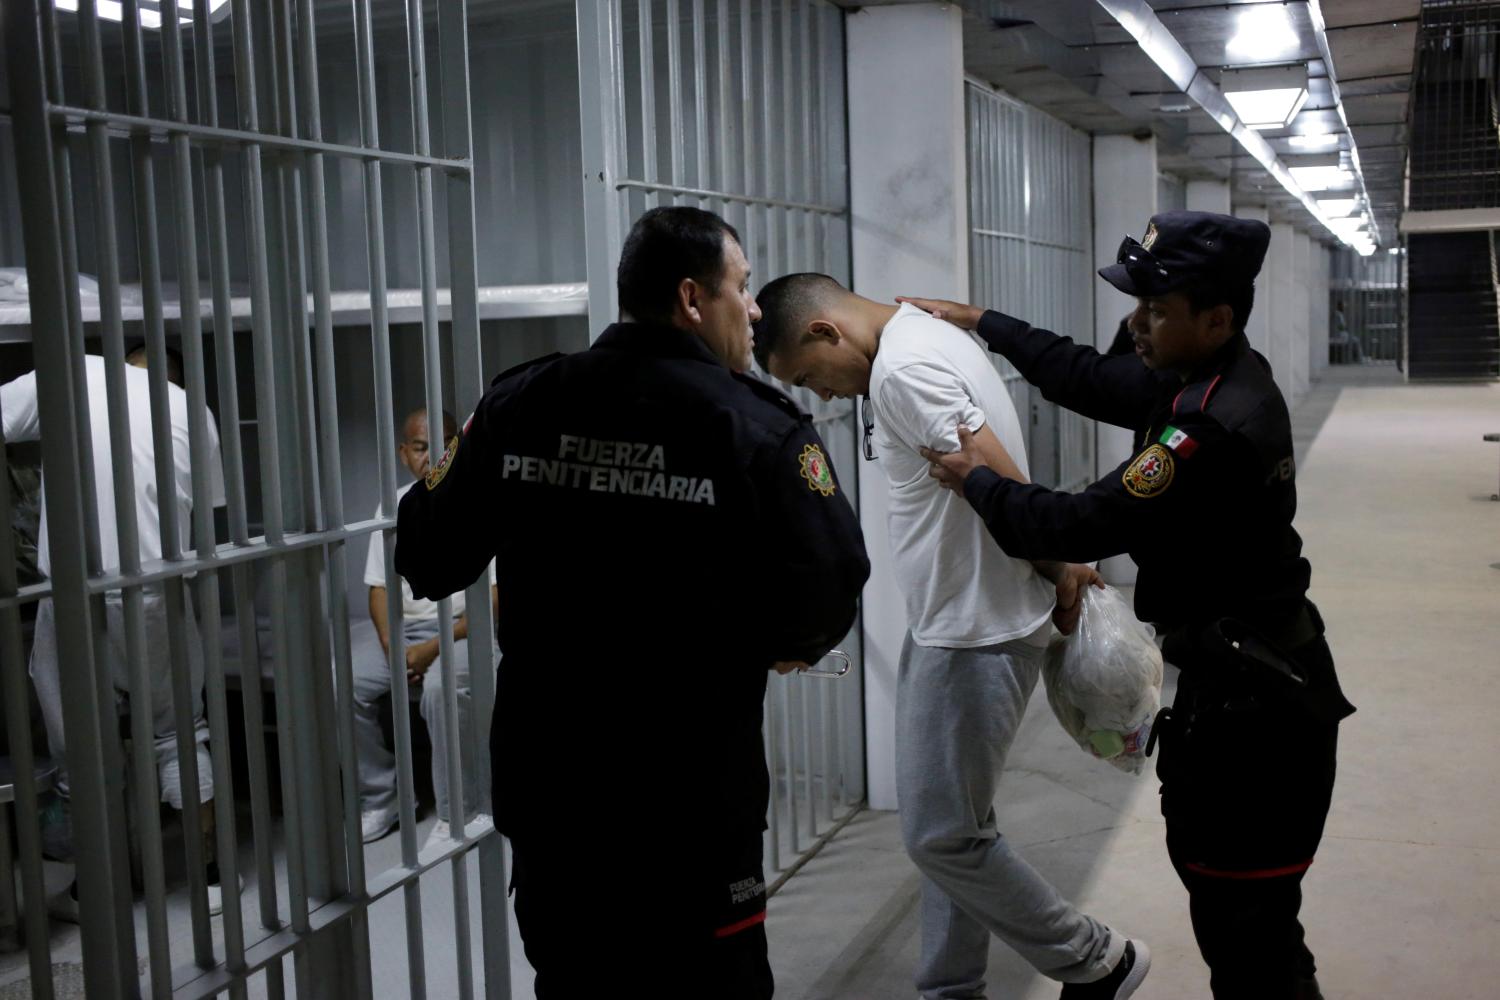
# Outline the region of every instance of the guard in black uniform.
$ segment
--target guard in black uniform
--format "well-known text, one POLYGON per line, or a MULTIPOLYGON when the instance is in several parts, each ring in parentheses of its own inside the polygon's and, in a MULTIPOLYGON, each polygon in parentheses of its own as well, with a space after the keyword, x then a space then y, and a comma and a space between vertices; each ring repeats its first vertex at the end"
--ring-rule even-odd
POLYGON ((1353 711, 1340 689, 1317 609, 1305 598, 1311 570, 1294 527, 1295 469, 1288 411, 1264 357, 1251 349, 1243 331, 1270 231, 1260 222, 1195 211, 1154 215, 1141 242, 1127 237, 1102 277, 1140 302, 1131 322, 1139 357, 1111 357, 1003 314, 936 300, 909 300, 979 334, 1049 399, 1078 413, 1135 431, 1135 456, 1078 495, 1007 480, 980 464, 977 449, 932 456, 934 476, 963 491, 1005 551, 1016 558, 1086 562, 1128 551, 1138 566, 1136 613, 1164 634, 1164 657, 1182 670, 1174 705, 1159 717, 1155 732, 1169 855, 1189 894, 1194 929, 1217 998, 1317 998, 1315 967, 1298 919, 1302 880, 1320 841, 1334 781, 1337 723, 1353 711))
POLYGON ((512 840, 517 916, 540 998, 621 996, 763 998, 773 993, 764 932, 765 888, 760 852, 770 789, 762 742, 762 708, 769 668, 784 672, 821 659, 851 628, 869 567, 857 520, 808 416, 777 389, 743 373, 750 365, 751 321, 760 315, 748 290, 749 269, 733 228, 711 213, 679 206, 646 212, 626 239, 618 274, 623 321, 606 329, 588 351, 540 360, 496 378, 450 452, 400 504, 396 566, 418 596, 433 598, 457 591, 498 560, 500 664, 491 741, 496 826, 512 840))

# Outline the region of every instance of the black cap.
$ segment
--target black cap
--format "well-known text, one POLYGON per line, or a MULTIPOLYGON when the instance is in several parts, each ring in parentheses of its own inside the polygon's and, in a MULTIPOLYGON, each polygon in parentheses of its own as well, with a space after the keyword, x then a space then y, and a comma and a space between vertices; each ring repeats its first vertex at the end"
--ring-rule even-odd
POLYGON ((1120 246, 1117 262, 1097 272, 1115 288, 1132 296, 1162 295, 1190 282, 1207 280, 1223 286, 1250 285, 1259 272, 1270 240, 1270 229, 1264 222, 1205 212, 1171 211, 1152 216, 1144 236, 1139 242, 1127 236, 1120 246))

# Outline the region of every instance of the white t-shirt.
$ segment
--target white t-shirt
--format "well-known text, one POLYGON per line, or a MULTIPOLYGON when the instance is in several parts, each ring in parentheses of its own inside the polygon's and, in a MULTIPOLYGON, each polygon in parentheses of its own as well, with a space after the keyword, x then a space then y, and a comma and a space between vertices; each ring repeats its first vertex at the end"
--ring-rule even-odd
MULTIPOLYGON (((380 531, 371 535, 364 577, 365 584, 372 587, 386 587, 384 550, 380 531)), ((404 621, 436 620, 438 615, 438 604, 434 601, 416 598, 407 582, 403 578, 402 585, 404 621)), ((466 600, 464 592, 460 591, 451 596, 453 618, 457 619, 465 612, 466 600)), ((415 480, 398 490, 397 503, 416 484, 415 480)), ((492 560, 488 573, 491 586, 495 583, 495 564, 492 560)), ((374 516, 377 520, 383 517, 383 507, 377 506, 374 516)))
POLYGON ((870 397, 874 418, 874 444, 890 485, 889 531, 897 581, 904 595, 913 641, 926 646, 970 648, 1024 638, 1046 643, 1056 591, 1028 562, 1006 556, 964 497, 941 488, 928 474, 930 464, 918 454, 921 446, 949 452, 958 448, 957 427, 961 422, 976 431, 987 423, 1023 473, 1029 474, 1021 426, 1010 394, 977 338, 904 303, 883 330, 871 372, 870 397))
MULTIPOLYGON (((126 364, 124 372, 130 427, 140 559, 143 563, 162 559, 163 553, 147 370, 126 364)), ((83 358, 87 383, 102 565, 106 571, 118 569, 120 564, 107 400, 105 358, 89 354, 83 358)), ((183 388, 167 384, 178 525, 182 550, 189 550, 193 506, 187 396, 183 388)), ((6 441, 37 440, 41 434, 37 396, 37 379, 34 371, 0 386, 0 405, 6 441)), ((206 415, 211 454, 209 484, 213 507, 222 506, 226 500, 219 437, 212 413, 206 415)), ((45 502, 41 507, 38 550, 38 568, 50 577, 50 549, 45 502)))

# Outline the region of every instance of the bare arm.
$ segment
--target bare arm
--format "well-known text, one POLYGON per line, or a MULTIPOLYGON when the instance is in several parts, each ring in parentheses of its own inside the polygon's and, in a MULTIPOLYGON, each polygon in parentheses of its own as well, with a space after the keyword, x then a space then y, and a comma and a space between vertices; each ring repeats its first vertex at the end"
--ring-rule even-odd
POLYGON ((388 600, 386 587, 372 586, 369 589, 369 613, 382 647, 383 651, 389 652, 389 637, 388 600))

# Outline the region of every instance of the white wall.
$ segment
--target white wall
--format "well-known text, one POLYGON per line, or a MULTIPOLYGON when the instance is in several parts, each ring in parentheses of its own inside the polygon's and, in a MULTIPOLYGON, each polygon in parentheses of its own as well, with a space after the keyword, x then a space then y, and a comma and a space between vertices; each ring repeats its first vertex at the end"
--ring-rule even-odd
POLYGON ((1292 288, 1293 278, 1295 233, 1291 223, 1274 222, 1271 226, 1271 240, 1262 274, 1266 280, 1258 286, 1271 292, 1267 316, 1270 352, 1268 356, 1276 383, 1290 407, 1295 396, 1291 379, 1291 359, 1295 294, 1292 288))
POLYGON ((1310 387, 1310 346, 1309 302, 1314 278, 1312 266, 1311 238, 1306 232, 1296 231, 1293 236, 1292 316, 1289 358, 1289 378, 1293 393, 1288 399, 1289 407, 1294 408, 1306 395, 1310 387))
MULTIPOLYGON (((853 288, 863 295, 886 302, 902 292, 963 300, 969 291, 962 29, 961 11, 949 4, 865 8, 848 15, 846 37, 848 77, 853 288)), ((906 618, 904 604, 893 580, 888 534, 888 483, 876 463, 860 462, 860 513, 873 572, 864 593, 865 693, 869 802, 876 809, 895 809, 894 734, 895 683, 906 618)))
MULTIPOLYGON (((1157 207, 1158 177, 1155 138, 1139 140, 1129 136, 1095 136, 1093 155, 1094 260, 1100 263, 1114 262, 1121 238, 1128 234, 1140 239, 1157 207)), ((1109 347, 1122 316, 1134 309, 1137 301, 1096 276, 1094 280, 1095 304, 1095 345, 1102 351, 1109 347)), ((1102 476, 1131 456, 1133 441, 1130 430, 1099 424, 1097 434, 1097 473, 1102 476)), ((1100 572, 1113 584, 1134 584, 1135 564, 1124 554, 1103 561, 1100 572)))
MULTIPOLYGON (((1255 283, 1255 301, 1245 330, 1251 347, 1269 359, 1270 355, 1269 330, 1274 292, 1270 259, 1266 260, 1255 283)), ((1265 206, 1236 204, 1232 214, 1241 218, 1268 222, 1268 212, 1265 206)))
POLYGON ((1311 380, 1317 381, 1328 367, 1330 330, 1329 326, 1330 278, 1331 257, 1329 249, 1320 242, 1314 242, 1312 247, 1314 282, 1313 290, 1309 303, 1309 321, 1311 334, 1309 343, 1311 380))
POLYGON ((1186 205, 1189 210, 1214 213, 1227 215, 1231 213, 1231 198, 1229 185, 1226 181, 1210 180, 1190 180, 1186 186, 1186 205))

